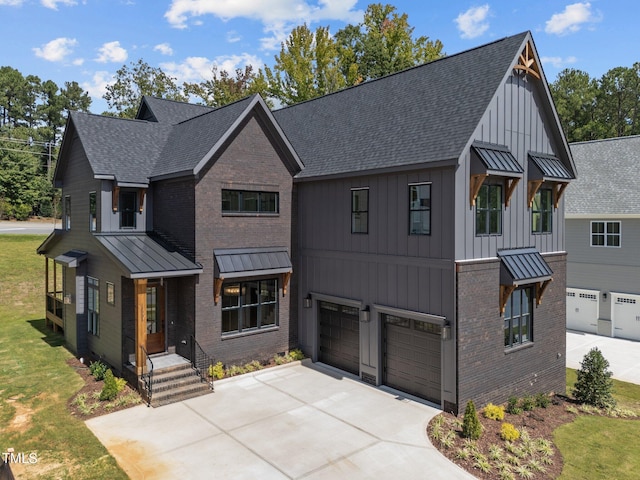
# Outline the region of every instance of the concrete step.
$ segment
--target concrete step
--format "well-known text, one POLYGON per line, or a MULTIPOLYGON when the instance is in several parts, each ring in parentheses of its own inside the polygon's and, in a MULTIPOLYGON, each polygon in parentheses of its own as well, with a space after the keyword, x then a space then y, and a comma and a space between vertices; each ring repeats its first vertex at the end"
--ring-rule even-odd
POLYGON ((175 366, 162 368, 154 371, 152 381, 152 393, 151 406, 155 407, 177 402, 212 392, 210 384, 202 381, 196 370, 192 368, 190 364, 184 364, 175 366))
POLYGON ((152 392, 152 397, 151 406, 157 407, 185 400, 213 392, 208 383, 201 382, 193 384, 189 384, 158 392, 152 392))

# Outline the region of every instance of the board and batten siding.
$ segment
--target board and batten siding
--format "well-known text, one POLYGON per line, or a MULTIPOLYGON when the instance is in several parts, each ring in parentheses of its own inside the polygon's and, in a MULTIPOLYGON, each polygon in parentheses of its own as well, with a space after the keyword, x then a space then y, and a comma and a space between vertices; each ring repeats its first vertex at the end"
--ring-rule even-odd
MULTIPOLYGON (((511 75, 496 94, 473 135, 473 140, 507 146, 524 170, 524 174, 513 193, 509 207, 504 206, 504 188, 503 193, 503 222, 501 235, 477 236, 475 232, 475 207, 470 206, 471 151, 467 149, 460 160, 460 166, 456 175, 456 211, 460 214, 456 216, 455 254, 456 260, 487 258, 496 257, 498 249, 534 246, 541 252, 564 251, 564 197, 553 211, 552 234, 531 234, 531 210, 527 203, 528 153, 533 152, 555 155, 562 151, 560 145, 554 150, 554 145, 562 139, 555 139, 547 126, 552 125, 555 120, 542 106, 546 104, 544 100, 540 81, 528 76, 511 75)), ((560 157, 566 164, 567 159, 560 157)), ((502 177, 493 177, 496 181, 502 177)))

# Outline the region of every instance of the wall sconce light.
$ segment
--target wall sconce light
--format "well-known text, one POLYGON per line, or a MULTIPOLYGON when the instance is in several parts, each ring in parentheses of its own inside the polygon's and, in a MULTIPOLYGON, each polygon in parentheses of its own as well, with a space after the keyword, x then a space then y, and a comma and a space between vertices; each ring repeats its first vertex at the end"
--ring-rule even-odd
POLYGON ((451 327, 448 325, 442 327, 441 334, 442 340, 447 340, 451 339, 451 327))
POLYGON ((368 323, 370 320, 370 313, 369 306, 366 306, 361 312, 362 316, 361 317, 361 321, 365 323, 368 323))
POLYGON ((310 295, 309 295, 303 299, 303 308, 305 308, 307 309, 312 307, 312 300, 310 295))
POLYGON ((607 298, 607 292, 603 292, 603 299, 606 300, 607 298))

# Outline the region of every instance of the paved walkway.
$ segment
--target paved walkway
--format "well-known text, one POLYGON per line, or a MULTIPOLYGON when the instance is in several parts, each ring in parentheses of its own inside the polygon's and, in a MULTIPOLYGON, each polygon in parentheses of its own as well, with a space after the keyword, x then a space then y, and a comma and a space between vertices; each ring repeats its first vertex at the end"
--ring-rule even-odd
POLYGON ((92 419, 85 422, 132 479, 208 479, 212 478, 237 479, 394 479, 406 478, 453 479, 470 479, 475 478, 450 462, 431 445, 426 435, 426 424, 441 411, 422 402, 406 398, 391 390, 371 387, 326 367, 305 361, 301 364, 289 365, 216 382, 216 393, 158 408, 140 406, 92 419))
POLYGON ((580 369, 580 363, 588 352, 594 347, 598 347, 604 357, 610 364, 609 368, 613 374, 613 378, 624 381, 636 384, 640 384, 640 342, 622 339, 608 337, 573 331, 568 331, 567 336, 566 351, 567 367, 576 369, 580 369))

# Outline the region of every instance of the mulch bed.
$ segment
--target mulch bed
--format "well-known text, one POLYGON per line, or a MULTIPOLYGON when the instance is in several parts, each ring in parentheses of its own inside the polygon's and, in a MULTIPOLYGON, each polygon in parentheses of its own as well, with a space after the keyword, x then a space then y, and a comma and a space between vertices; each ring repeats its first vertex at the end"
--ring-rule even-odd
MULTIPOLYGON (((576 418, 575 414, 565 411, 568 405, 578 406, 571 399, 561 396, 555 396, 548 408, 537 408, 532 411, 526 411, 519 415, 505 414, 504 420, 498 421, 486 418, 479 412, 478 417, 483 427, 483 433, 481 437, 476 443, 482 453, 488 455, 489 446, 493 444, 504 446, 505 442, 499 437, 502 423, 507 422, 512 424, 519 430, 526 428, 532 438, 542 438, 553 442, 553 431, 562 425, 571 422, 576 418)), ((475 460, 471 459, 463 460, 456 456, 457 452, 464 446, 464 440, 461 435, 456 435, 455 446, 446 449, 438 442, 431 440, 435 447, 450 460, 480 479, 493 479, 500 478, 498 472, 485 473, 474 466, 475 460)), ((554 479, 560 476, 563 468, 563 458, 554 444, 553 464, 544 466, 545 472, 537 472, 530 478, 537 479, 554 479)), ((463 416, 456 417, 449 413, 441 413, 446 418, 451 420, 458 419, 462 420, 463 416)), ((431 433, 432 423, 428 426, 428 432, 431 433)), ((516 474, 514 478, 520 478, 516 474)))

